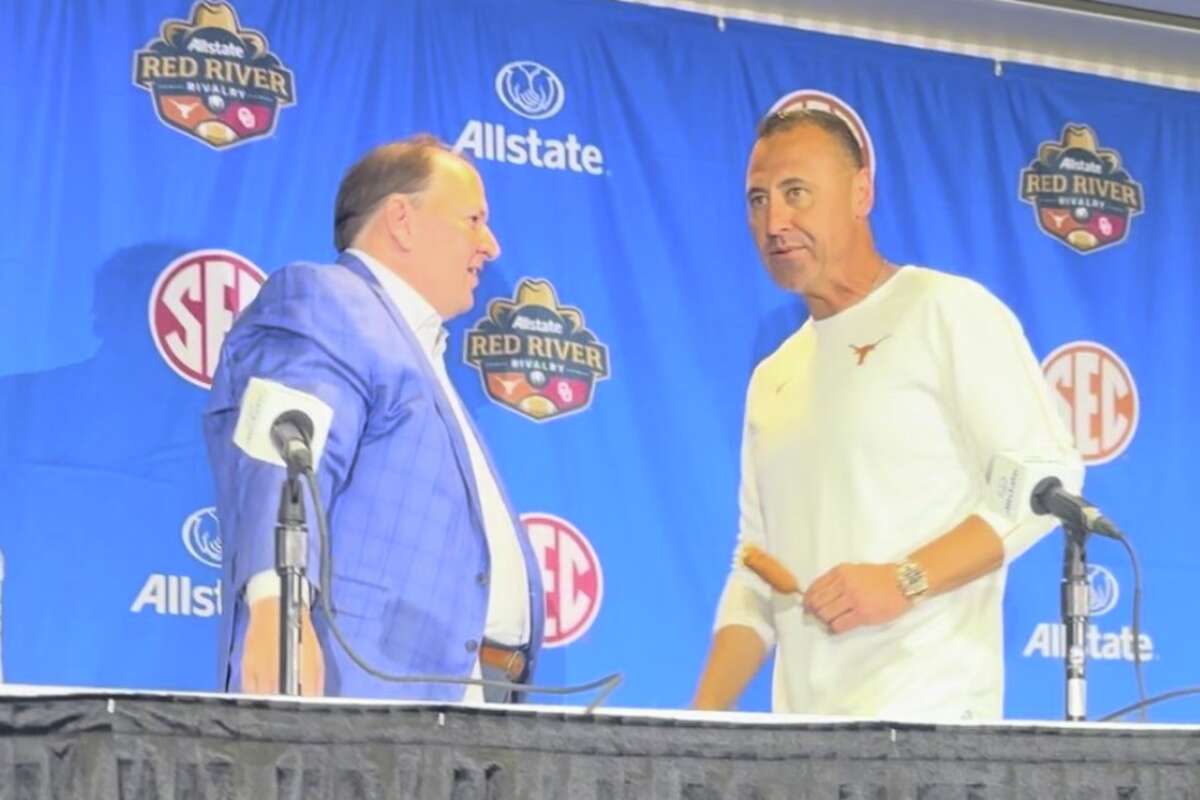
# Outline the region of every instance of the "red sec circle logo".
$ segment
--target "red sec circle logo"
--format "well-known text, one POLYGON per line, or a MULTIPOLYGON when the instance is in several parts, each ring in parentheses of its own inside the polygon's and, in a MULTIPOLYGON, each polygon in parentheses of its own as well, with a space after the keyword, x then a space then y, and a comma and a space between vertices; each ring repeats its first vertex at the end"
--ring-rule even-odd
POLYGON ((213 249, 194 251, 183 255, 166 267, 157 279, 150 296, 149 320, 152 337, 160 354, 169 366, 184 379, 203 388, 210 388, 221 345, 235 318, 255 297, 266 279, 265 274, 251 261, 231 251, 213 249))
POLYGON ((797 109, 821 111, 832 114, 840 119, 857 141, 865 164, 873 180, 875 175, 875 157, 873 143, 868 128, 853 106, 835 95, 816 89, 801 89, 789 93, 778 99, 771 107, 767 115, 780 114, 797 109))
POLYGON ((568 521, 553 515, 535 512, 521 515, 541 567, 545 592, 546 618, 543 645, 548 648, 564 646, 576 640, 590 629, 600 609, 603 591, 603 578, 599 560, 588 539, 568 521))
POLYGON ((1131 443, 1138 424, 1140 402, 1132 374, 1126 365, 1113 351, 1096 342, 1077 341, 1060 346, 1044 360, 1042 366, 1044 374, 1051 387, 1060 412, 1074 438, 1075 444, 1086 464, 1093 465, 1103 464, 1119 456, 1131 443))

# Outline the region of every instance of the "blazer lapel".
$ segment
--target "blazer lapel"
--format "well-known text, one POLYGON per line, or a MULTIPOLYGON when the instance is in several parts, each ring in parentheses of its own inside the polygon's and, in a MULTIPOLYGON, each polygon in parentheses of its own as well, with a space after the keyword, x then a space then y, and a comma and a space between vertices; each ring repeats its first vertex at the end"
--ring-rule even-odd
POLYGON ((390 316, 408 345, 419 356, 416 360, 418 369, 431 389, 435 407, 448 432, 460 474, 468 491, 472 510, 482 535, 484 523, 479 493, 463 434, 439 380, 415 335, 396 306, 367 266, 359 258, 344 252, 339 255, 337 263, 353 272, 369 284, 390 316))
MULTIPOLYGON (((337 263, 350 270, 368 283, 413 351, 419 355, 417 367, 431 388, 435 406, 449 434, 461 477, 464 482, 481 535, 486 537, 480 497, 464 436, 448 398, 413 332, 391 299, 367 266, 353 255, 341 253, 337 263)), ((486 445, 468 412, 464 407, 463 415, 495 480, 512 522, 524 560, 530 589, 530 667, 531 671, 538 656, 544 633, 544 609, 541 567, 524 526, 515 512, 486 445)))

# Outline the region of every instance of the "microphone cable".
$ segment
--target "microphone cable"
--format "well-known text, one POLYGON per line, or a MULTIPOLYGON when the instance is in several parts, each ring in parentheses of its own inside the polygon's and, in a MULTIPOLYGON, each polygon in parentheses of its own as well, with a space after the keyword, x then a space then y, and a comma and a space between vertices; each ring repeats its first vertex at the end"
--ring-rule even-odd
POLYGON ((1139 716, 1142 721, 1148 721, 1146 710, 1148 706, 1144 678, 1140 628, 1141 618, 1142 592, 1143 588, 1140 564, 1134 548, 1122 531, 1114 527, 1114 532, 1119 533, 1118 539, 1127 552, 1134 575, 1134 594, 1132 606, 1132 625, 1133 647, 1135 670, 1138 694, 1138 704, 1139 716))
POLYGON ((584 712, 591 715, 623 680, 623 674, 618 672, 584 684, 563 686, 546 686, 479 679, 416 674, 398 675, 384 672, 372 666, 356 652, 343 635, 332 607, 331 592, 332 574, 330 537, 327 522, 313 470, 308 467, 301 472, 309 491, 319 529, 321 562, 319 580, 319 591, 321 607, 329 622, 330 629, 338 643, 355 664, 369 674, 383 681, 398 683, 473 685, 526 693, 564 696, 599 690, 584 712))
POLYGON ((1140 563, 1135 550, 1123 531, 1113 526, 1113 531, 1106 533, 1110 538, 1114 538, 1122 544, 1128 556, 1134 576, 1134 593, 1132 605, 1132 618, 1131 623, 1133 642, 1133 654, 1138 696, 1138 702, 1101 717, 1098 721, 1109 721, 1137 710, 1141 721, 1148 721, 1147 708, 1157 703, 1178 695, 1171 692, 1148 699, 1146 695, 1141 644, 1141 631, 1142 579, 1140 563))
POLYGON ((1103 722, 1112 721, 1134 711, 1142 711, 1144 716, 1145 709, 1165 701, 1192 695, 1200 695, 1200 686, 1192 686, 1166 692, 1119 709, 1102 717, 1096 721, 1103 722))

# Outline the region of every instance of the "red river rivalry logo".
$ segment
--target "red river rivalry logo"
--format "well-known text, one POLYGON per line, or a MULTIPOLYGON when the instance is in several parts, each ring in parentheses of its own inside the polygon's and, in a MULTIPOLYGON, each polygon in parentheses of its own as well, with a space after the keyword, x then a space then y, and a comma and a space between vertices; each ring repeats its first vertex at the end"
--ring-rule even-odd
POLYGON ((546 606, 544 646, 550 648, 568 645, 588 631, 595 620, 601 606, 603 591, 603 578, 599 559, 587 538, 569 522, 554 515, 534 512, 521 515, 542 571, 546 606))
POLYGON ((185 254, 168 265, 158 277, 151 293, 149 308, 149 320, 152 336, 159 352, 170 367, 183 378, 202 388, 210 388, 221 346, 235 318, 255 297, 266 279, 264 273, 249 260, 233 252, 222 250, 200 250, 185 254))
POLYGON ((1021 175, 1020 199, 1034 206, 1037 221, 1043 232, 1081 253, 1087 254, 1123 241, 1127 237, 1133 216, 1142 213, 1144 206, 1142 187, 1122 168, 1120 156, 1116 151, 1099 147, 1096 135, 1087 125, 1069 124, 1063 128, 1061 140, 1044 142, 1039 148, 1037 157, 1021 175))
POLYGON ((190 21, 170 20, 162 24, 160 37, 149 42, 145 48, 134 53, 134 83, 151 92, 159 119, 166 124, 219 150, 273 133, 280 108, 295 104, 293 75, 269 49, 267 39, 260 32, 241 28, 235 11, 229 3, 200 1, 195 4, 190 21))
POLYGON ((559 305, 554 287, 546 280, 525 278, 520 281, 513 300, 495 299, 488 305, 488 315, 467 332, 465 361, 479 370, 487 396, 499 404, 538 422, 580 411, 590 406, 595 383, 609 376, 609 357, 607 348, 586 327, 580 309, 559 305))

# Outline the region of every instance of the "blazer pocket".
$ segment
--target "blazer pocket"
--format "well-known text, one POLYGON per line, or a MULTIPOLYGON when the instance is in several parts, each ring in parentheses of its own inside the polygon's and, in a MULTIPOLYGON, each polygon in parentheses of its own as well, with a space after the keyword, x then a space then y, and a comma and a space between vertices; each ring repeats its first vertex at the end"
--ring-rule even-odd
POLYGON ((332 580, 332 606, 336 616, 371 620, 381 618, 387 599, 387 591, 384 585, 334 573, 332 580))

